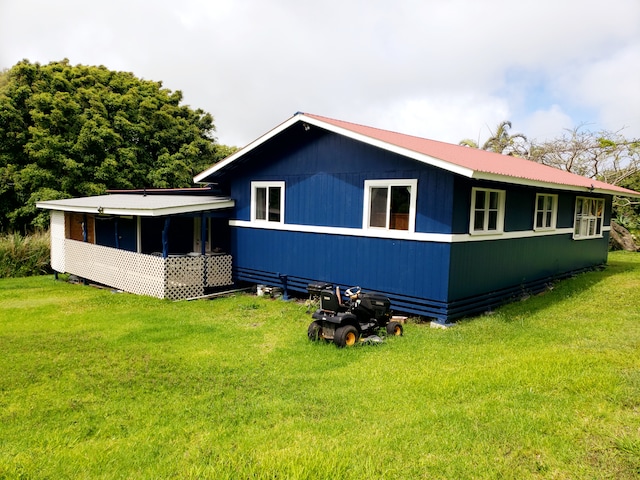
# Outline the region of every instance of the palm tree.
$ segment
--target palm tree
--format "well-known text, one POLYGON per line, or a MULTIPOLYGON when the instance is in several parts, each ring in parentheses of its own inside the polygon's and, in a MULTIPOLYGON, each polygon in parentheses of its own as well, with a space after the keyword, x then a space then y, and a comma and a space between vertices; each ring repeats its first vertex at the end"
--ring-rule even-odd
POLYGON ((464 139, 459 142, 459 145, 468 147, 473 148, 479 149, 480 148, 478 142, 472 139, 464 139))
MULTIPOLYGON (((506 120, 499 123, 495 132, 491 132, 490 138, 486 140, 482 147, 483 150, 490 151, 510 156, 527 157, 528 153, 527 146, 527 138, 524 134, 518 133, 512 135, 508 133, 512 126, 511 122, 506 120)), ((464 139, 458 144, 472 148, 480 148, 478 142, 471 139, 464 139)))

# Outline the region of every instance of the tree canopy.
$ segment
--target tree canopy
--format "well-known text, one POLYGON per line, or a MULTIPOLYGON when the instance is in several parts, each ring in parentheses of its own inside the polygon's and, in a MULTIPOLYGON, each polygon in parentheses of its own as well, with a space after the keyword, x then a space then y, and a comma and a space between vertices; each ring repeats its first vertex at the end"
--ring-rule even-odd
POLYGON ((36 201, 102 194, 105 190, 149 187, 166 188, 191 186, 194 175, 232 152, 234 148, 216 144, 214 135, 215 129, 212 114, 180 104, 183 99, 181 91, 162 88, 162 82, 139 79, 131 73, 112 71, 103 66, 70 65, 68 60, 41 65, 24 60, 0 74, 0 231, 28 229, 46 225, 46 215, 36 210, 36 201))

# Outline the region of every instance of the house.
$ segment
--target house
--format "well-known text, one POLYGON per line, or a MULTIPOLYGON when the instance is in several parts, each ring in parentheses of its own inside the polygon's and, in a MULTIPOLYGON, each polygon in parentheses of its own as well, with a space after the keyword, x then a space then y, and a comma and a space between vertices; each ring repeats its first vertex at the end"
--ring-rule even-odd
POLYGON ((616 195, 640 197, 639 193, 525 160, 387 131, 300 112, 238 152, 195 177, 195 183, 214 183, 237 202, 230 222, 235 280, 278 285, 285 281, 287 288, 303 292, 309 282, 322 281, 344 286, 359 285, 364 289, 389 295, 394 309, 448 321, 482 311, 527 292, 541 291, 550 281, 606 262, 612 198, 616 195))
MULTIPOLYGON (((193 182, 215 187, 219 195, 202 194, 200 202, 188 201, 184 191, 162 206, 156 200, 167 195, 124 193, 78 199, 41 202, 38 206, 52 209, 52 268, 113 285, 88 275, 110 267, 109 278, 123 276, 122 267, 103 261, 89 273, 86 260, 99 255, 125 253, 166 263, 128 276, 124 290, 132 291, 138 275, 148 282, 163 274, 161 297, 176 298, 180 289, 196 292, 185 286, 194 281, 171 277, 168 272, 188 268, 194 278, 205 278, 199 267, 182 265, 182 259, 215 259, 205 242, 219 238, 233 275, 224 282, 276 285, 290 291, 305 292, 309 283, 325 282, 345 287, 357 285, 389 296, 394 310, 449 321, 485 310, 526 293, 541 291, 552 281, 606 262, 611 208, 614 194, 640 198, 639 193, 521 159, 406 135, 309 114, 298 113, 242 149, 196 176, 193 182), (116 208, 116 198, 127 196, 128 208, 116 208), (139 203, 151 203, 145 211, 139 203), (90 238, 92 220, 95 234, 90 238)), ((197 293, 212 287, 206 281, 197 293)))

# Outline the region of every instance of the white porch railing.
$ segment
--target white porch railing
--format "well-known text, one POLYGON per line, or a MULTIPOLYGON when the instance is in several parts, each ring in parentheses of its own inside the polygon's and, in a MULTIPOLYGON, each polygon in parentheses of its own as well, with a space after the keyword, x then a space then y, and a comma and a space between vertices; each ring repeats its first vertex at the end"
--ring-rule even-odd
POLYGON ((160 256, 143 254, 72 240, 64 239, 64 264, 66 272, 102 284, 131 293, 153 296, 158 298, 179 299, 192 298, 204 295, 205 288, 232 285, 232 256, 223 254, 218 254, 191 256, 171 256, 166 259, 160 256))

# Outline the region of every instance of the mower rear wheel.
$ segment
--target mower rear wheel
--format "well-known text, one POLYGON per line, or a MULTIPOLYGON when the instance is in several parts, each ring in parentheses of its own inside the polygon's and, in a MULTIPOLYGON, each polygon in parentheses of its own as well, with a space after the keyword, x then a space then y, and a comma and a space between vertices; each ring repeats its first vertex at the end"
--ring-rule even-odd
POLYGON ((403 329, 402 324, 398 323, 399 322, 392 321, 387 324, 386 329, 387 335, 392 336, 402 336, 403 334, 403 329))
POLYGON ((321 332, 322 328, 320 324, 316 320, 309 325, 308 330, 308 336, 309 340, 314 341, 319 341, 321 337, 321 332))
POLYGON ((355 345, 359 339, 359 332, 354 326, 350 325, 346 325, 337 329, 335 333, 334 339, 334 343, 340 348, 345 347, 349 347, 355 345))

